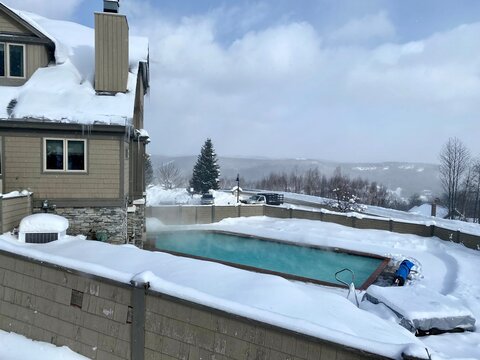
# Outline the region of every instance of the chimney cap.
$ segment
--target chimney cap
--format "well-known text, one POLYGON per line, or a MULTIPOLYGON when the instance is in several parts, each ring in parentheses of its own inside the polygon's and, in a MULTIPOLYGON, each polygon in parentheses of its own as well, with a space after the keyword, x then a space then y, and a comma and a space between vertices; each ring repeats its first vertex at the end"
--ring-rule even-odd
POLYGON ((104 5, 104 12, 113 13, 118 13, 119 9, 119 0, 105 0, 103 1, 104 5))

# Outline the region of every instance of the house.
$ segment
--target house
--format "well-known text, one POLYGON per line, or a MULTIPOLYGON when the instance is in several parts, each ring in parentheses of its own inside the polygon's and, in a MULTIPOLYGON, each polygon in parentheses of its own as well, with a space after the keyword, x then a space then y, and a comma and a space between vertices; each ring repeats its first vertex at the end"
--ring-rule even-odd
POLYGON ((70 22, 54 20, 10 8, 0 2, 0 193, 26 189, 33 193, 33 212, 48 211, 66 217, 70 222, 69 233, 105 238, 111 243, 141 242, 145 233, 144 216, 145 190, 144 167, 146 156, 145 148, 149 140, 143 124, 144 97, 149 87, 148 41, 144 38, 130 36, 127 18, 119 13, 119 0, 104 0, 104 12, 95 13, 95 29, 70 22))

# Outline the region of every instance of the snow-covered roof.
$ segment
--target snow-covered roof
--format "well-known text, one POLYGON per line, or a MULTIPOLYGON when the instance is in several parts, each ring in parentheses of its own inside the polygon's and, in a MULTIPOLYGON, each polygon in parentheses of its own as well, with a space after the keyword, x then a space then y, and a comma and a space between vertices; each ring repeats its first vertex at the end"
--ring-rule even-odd
POLYGON ((137 75, 140 62, 148 62, 148 39, 141 37, 129 36, 129 69, 127 89, 127 93, 118 93, 113 96, 100 96, 96 94, 94 87, 95 58, 94 49, 94 29, 72 22, 48 19, 35 14, 8 8, 31 26, 39 31, 55 44, 55 63, 43 68, 39 68, 23 86, 16 87, 0 86, 0 119, 12 119, 33 118, 54 121, 85 124, 102 123, 106 124, 127 125, 131 123, 133 116, 137 75), (10 104, 14 104, 13 110, 7 110, 10 104))

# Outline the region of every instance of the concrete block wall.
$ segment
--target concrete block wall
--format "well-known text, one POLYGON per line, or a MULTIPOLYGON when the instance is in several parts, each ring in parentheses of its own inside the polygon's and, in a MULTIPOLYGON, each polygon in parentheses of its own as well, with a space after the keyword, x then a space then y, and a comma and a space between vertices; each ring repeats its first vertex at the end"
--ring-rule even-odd
POLYGON ((382 359, 383 357, 369 354, 356 350, 271 326, 253 320, 240 317, 217 310, 190 303, 156 293, 149 293, 146 298, 145 351, 145 359, 151 360, 162 359, 198 359, 241 360, 293 359, 297 360, 368 359, 382 359))
POLYGON ((97 279, 87 274, 78 273, 61 268, 34 261, 4 252, 0 252, 0 329, 7 331, 12 331, 36 340, 52 343, 58 346, 65 345, 91 359, 112 360, 130 359, 130 350, 131 326, 128 319, 129 308, 131 299, 129 286, 97 279))
POLYGON ((250 359, 341 360, 385 359, 381 356, 367 353, 253 320, 142 288, 143 313, 139 313, 133 300, 134 287, 106 279, 0 251, 0 329, 21 334, 35 340, 44 341, 60 346, 66 345, 74 351, 95 360, 213 359, 245 360, 250 359), (132 359, 133 347, 139 347, 141 355, 132 359), (133 328, 140 324, 141 337, 133 328))
POLYGON ((166 225, 195 224, 206 224, 220 221, 225 218, 229 217, 252 216, 267 216, 279 218, 291 218, 324 221, 361 229, 366 229, 385 230, 398 233, 412 234, 427 237, 436 236, 443 240, 461 243, 470 249, 480 250, 480 236, 472 235, 431 225, 414 224, 384 219, 360 218, 339 214, 324 213, 317 211, 310 211, 284 208, 275 206, 253 205, 247 205, 243 206, 174 206, 148 207, 146 210, 146 217, 153 217, 159 219, 166 225))

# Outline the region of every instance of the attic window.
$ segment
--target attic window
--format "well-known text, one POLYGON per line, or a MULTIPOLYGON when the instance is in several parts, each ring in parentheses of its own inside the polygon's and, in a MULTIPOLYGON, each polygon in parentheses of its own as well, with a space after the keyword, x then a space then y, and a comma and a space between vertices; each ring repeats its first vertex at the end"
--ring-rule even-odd
POLYGON ((18 44, 8 44, 8 61, 9 77, 14 77, 25 78, 25 55, 24 57, 25 50, 25 46, 18 44))

